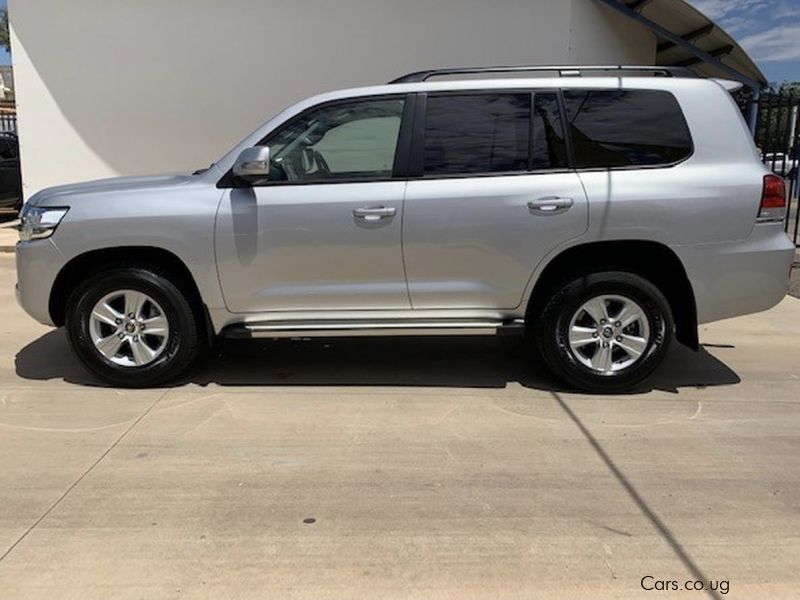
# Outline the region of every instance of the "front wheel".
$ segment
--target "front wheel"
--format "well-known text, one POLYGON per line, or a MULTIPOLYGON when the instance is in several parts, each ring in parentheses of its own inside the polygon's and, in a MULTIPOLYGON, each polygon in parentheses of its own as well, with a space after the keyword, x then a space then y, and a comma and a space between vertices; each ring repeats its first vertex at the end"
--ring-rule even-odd
POLYGON ((200 350, 200 338, 195 315, 184 293, 163 275, 145 268, 125 268, 97 273, 72 293, 68 302, 66 317, 67 336, 74 351, 87 368, 108 383, 125 387, 146 387, 160 384, 175 378, 189 366, 200 350))
POLYGON ((536 341, 542 357, 557 376, 566 382, 586 391, 605 393, 625 391, 641 383, 650 376, 664 359, 672 338, 674 326, 670 307, 660 290, 648 281, 634 274, 625 272, 600 272, 577 278, 560 288, 546 304, 535 324, 536 341))

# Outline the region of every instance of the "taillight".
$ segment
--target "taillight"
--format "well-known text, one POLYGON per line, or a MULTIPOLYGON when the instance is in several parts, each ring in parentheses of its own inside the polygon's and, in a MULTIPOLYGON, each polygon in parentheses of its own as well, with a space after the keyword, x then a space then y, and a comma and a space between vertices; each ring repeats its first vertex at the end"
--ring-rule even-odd
POLYGON ((758 217, 758 222, 782 222, 786 214, 787 198, 785 182, 783 178, 775 174, 769 174, 764 177, 764 183, 760 209, 758 217))

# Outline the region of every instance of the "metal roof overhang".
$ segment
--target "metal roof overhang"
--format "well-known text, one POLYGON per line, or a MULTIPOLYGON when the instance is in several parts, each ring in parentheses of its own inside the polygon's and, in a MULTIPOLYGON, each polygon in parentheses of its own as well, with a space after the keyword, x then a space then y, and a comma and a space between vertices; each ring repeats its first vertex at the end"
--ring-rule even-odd
POLYGON ((656 65, 687 67, 704 77, 725 78, 736 80, 757 91, 768 83, 765 76, 743 48, 724 30, 698 10, 683 0, 598 0, 635 20, 651 30, 658 37, 657 46, 656 65))

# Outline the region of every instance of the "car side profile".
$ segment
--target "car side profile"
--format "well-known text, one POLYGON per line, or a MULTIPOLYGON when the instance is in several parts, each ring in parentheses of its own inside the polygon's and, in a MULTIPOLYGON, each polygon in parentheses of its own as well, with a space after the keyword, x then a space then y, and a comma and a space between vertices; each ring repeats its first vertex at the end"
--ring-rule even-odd
POLYGON ((699 324, 769 309, 786 295, 795 248, 783 230, 787 197, 782 179, 765 168, 730 92, 735 83, 693 77, 678 69, 643 67, 503 67, 420 72, 386 85, 333 92, 305 100, 274 117, 210 167, 190 175, 122 178, 57 187, 37 192, 24 206, 17 255, 19 304, 38 322, 65 328, 72 347, 86 368, 113 385, 138 387, 162 384, 179 376, 214 338, 270 338, 526 334, 548 367, 569 385, 592 392, 614 392, 638 386, 660 365, 673 339, 697 350, 699 324), (533 72, 528 78, 452 79, 460 75, 506 71, 533 72))

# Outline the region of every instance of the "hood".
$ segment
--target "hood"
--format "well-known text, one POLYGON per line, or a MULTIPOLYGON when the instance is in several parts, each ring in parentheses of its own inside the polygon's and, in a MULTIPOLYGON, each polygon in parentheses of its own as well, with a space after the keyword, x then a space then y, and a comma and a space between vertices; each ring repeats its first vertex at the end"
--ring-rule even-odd
POLYGON ((66 199, 76 196, 101 196, 112 193, 126 193, 187 185, 195 179, 192 175, 185 174, 168 175, 123 177, 56 186, 42 190, 35 194, 28 200, 28 204, 35 206, 57 206, 68 203, 66 199))

